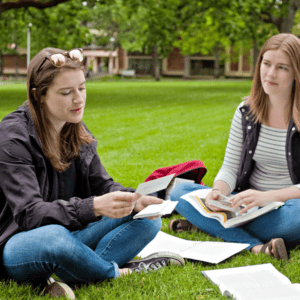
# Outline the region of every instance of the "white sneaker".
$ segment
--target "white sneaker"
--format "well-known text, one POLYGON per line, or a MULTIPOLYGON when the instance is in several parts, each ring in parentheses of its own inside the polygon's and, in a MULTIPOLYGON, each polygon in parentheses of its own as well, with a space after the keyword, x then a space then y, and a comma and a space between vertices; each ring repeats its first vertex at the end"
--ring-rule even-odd
POLYGON ((47 285, 44 291, 44 294, 46 294, 51 298, 64 297, 71 300, 75 299, 75 296, 73 290, 65 283, 57 281, 56 281, 52 277, 47 280, 47 285))
POLYGON ((169 265, 175 265, 184 266, 185 262, 183 257, 178 254, 177 254, 170 252, 158 252, 150 255, 144 258, 140 259, 134 259, 130 261, 121 268, 128 268, 138 273, 142 271, 146 272, 146 273, 151 270, 157 270, 161 268, 165 267, 169 265))

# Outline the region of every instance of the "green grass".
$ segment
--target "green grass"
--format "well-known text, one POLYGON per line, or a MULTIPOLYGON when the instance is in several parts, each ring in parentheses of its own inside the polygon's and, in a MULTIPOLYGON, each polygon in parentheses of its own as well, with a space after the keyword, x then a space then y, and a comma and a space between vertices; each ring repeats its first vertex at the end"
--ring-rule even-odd
MULTIPOLYGON (((123 81, 91 82, 87 83, 87 103, 83 119, 98 141, 98 153, 109 174, 117 181, 126 186, 136 187, 155 169, 198 158, 203 161, 208 170, 203 182, 210 186, 221 165, 224 154, 232 117, 237 106, 241 102, 241 98, 249 94, 251 86, 251 81, 194 81, 164 80, 160 82, 132 80, 123 81)), ((256 256, 246 250, 218 265, 187 262, 185 267, 169 267, 156 272, 145 274, 135 274, 115 280, 107 280, 102 283, 82 287, 75 291, 77 299, 220 299, 228 299, 221 295, 217 287, 212 284, 201 274, 202 270, 243 266, 270 262, 293 282, 300 282, 300 274, 298 265, 300 260, 300 250, 292 250, 289 262, 281 262, 262 254, 256 256)), ((0 119, 23 103, 26 98, 26 85, 18 83, 0 86, 0 96, 1 106, 0 119)), ((7 283, 2 283, 0 290, 0 299, 47 299, 27 285, 18 285, 12 281, 7 283)), ((193 240, 219 240, 203 233, 184 232, 175 236, 193 240)), ((163 231, 172 234, 168 229, 169 219, 163 219, 163 231)))

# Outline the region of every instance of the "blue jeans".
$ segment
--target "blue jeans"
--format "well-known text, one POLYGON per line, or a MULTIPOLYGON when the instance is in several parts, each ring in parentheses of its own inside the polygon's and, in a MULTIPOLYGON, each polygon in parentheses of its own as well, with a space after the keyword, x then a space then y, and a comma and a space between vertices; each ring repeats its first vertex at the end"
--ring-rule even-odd
POLYGON ((294 245, 300 243, 300 199, 292 199, 287 201, 284 206, 259 217, 250 222, 239 227, 231 228, 225 228, 216 220, 202 216, 190 203, 180 198, 183 195, 196 190, 210 188, 196 183, 182 183, 175 187, 171 194, 171 201, 179 201, 176 207, 176 211, 197 227, 202 231, 207 233, 212 236, 220 238, 227 242, 247 243, 251 245, 246 249, 250 250, 254 245, 263 244, 269 241, 273 238, 283 238, 286 244, 294 245))
POLYGON ((95 282, 103 280, 107 278, 117 278, 119 275, 119 268, 137 255, 156 235, 161 227, 161 219, 154 220, 144 219, 132 219, 132 215, 118 219, 113 219, 105 217, 100 221, 89 224, 85 229, 71 232, 61 225, 49 225, 41 227, 28 231, 21 232, 15 235, 8 240, 4 248, 3 255, 3 261, 7 274, 14 279, 21 282, 28 281, 33 283, 42 282, 47 279, 54 273, 62 280, 69 283, 80 283, 95 282))

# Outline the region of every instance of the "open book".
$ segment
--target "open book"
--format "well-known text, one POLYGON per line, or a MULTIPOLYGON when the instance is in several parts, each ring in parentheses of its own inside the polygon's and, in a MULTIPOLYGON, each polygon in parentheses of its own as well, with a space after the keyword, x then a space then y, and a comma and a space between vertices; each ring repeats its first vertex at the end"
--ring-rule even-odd
MULTIPOLYGON (((158 191, 165 189, 169 186, 173 179, 175 175, 176 174, 172 174, 163 177, 146 182, 140 184, 136 190, 136 193, 140 193, 142 196, 145 195, 150 195, 158 191)), ((173 203, 169 200, 159 204, 155 204, 149 205, 133 217, 134 219, 155 216, 161 216, 167 214, 171 214, 178 202, 174 201, 173 203)))
POLYGON ((180 255, 183 257, 188 259, 201 261, 216 264, 228 258, 245 249, 250 244, 234 243, 221 242, 205 241, 193 241, 179 238, 168 234, 164 232, 160 231, 157 235, 138 255, 142 258, 154 253, 162 251, 166 251, 175 253, 180 255))
POLYGON ((273 202, 266 206, 258 209, 256 208, 248 210, 245 214, 239 215, 237 211, 212 212, 209 208, 206 207, 205 203, 205 199, 208 194, 212 189, 200 189, 184 195, 180 197, 188 202, 205 217, 212 218, 218 220, 224 228, 236 227, 246 223, 260 216, 280 207, 284 205, 284 202, 273 202))
POLYGON ((220 290, 223 295, 239 300, 300 300, 300 283, 292 284, 288 278, 279 272, 271 263, 258 265, 248 266, 225 269, 202 271, 202 274, 210 279, 214 284, 218 285, 220 290))

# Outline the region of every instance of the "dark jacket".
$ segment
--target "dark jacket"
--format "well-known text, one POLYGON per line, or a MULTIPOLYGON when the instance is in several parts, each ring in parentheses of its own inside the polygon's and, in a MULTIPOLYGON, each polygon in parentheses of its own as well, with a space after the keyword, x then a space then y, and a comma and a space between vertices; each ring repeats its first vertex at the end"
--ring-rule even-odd
MULTIPOLYGON (((240 107, 240 109, 242 116, 243 144, 239 168, 237 177, 237 181, 235 191, 238 192, 243 191, 249 188, 249 179, 254 168, 255 164, 253 157, 257 144, 260 130, 261 126, 259 122, 255 123, 253 116, 249 112, 251 108, 247 105, 240 107)), ((287 132, 286 145, 286 156, 289 173, 293 184, 300 184, 300 135, 294 122, 291 118, 288 128, 287 132)))
POLYGON ((55 191, 59 182, 59 172, 55 171, 43 152, 28 107, 21 106, 15 111, 4 118, 0 124, 0 245, 4 244, 11 236, 21 231, 25 231, 49 224, 59 224, 72 231, 82 229, 90 223, 102 219, 95 216, 93 208, 93 197, 118 190, 134 192, 132 188, 125 188, 120 184, 113 181, 102 165, 96 150, 96 142, 81 146, 79 157, 75 159, 73 167, 77 175, 71 177, 76 179, 73 197, 66 199, 55 199, 55 191))

